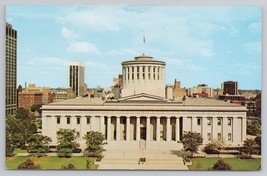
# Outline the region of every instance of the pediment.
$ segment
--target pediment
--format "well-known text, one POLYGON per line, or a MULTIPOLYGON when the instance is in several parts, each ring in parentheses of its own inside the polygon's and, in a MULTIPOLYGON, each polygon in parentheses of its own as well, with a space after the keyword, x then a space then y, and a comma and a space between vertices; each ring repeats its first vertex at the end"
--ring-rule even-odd
POLYGON ((131 96, 124 97, 118 100, 121 101, 165 101, 167 100, 163 97, 152 95, 144 93, 140 93, 142 94, 131 95, 131 96))

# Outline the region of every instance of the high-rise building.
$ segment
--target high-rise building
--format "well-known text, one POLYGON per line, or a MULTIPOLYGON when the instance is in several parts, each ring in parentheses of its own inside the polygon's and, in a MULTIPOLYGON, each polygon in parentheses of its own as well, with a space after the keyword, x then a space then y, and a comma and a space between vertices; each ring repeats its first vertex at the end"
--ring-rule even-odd
POLYGON ((12 25, 6 23, 6 116, 10 114, 12 115, 16 113, 15 112, 17 108, 17 60, 17 31, 12 28, 12 25))
POLYGON ((84 94, 84 64, 80 62, 73 62, 69 63, 69 79, 68 77, 69 83, 69 87, 73 89, 76 97, 82 97, 84 94))
POLYGON ((236 81, 227 81, 223 83, 223 94, 226 95, 226 94, 233 95, 237 95, 238 93, 238 82, 236 81))

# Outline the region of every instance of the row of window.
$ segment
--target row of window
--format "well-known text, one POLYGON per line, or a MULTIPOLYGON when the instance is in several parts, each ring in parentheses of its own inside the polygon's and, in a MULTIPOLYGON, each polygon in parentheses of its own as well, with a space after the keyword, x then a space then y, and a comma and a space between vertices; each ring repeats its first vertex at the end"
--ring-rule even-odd
MULTIPOLYGON (((76 124, 80 124, 81 122, 81 118, 80 117, 76 117, 76 124)), ((66 123, 69 124, 71 123, 71 118, 69 117, 66 118, 66 123)), ((61 118, 59 117, 57 117, 57 124, 60 124, 61 122, 61 118)), ((90 124, 90 117, 87 117, 86 119, 86 123, 89 124, 90 124)))
MULTIPOLYGON (((217 124, 218 126, 222 125, 222 118, 217 118, 217 124)), ((231 126, 232 124, 232 118, 227 118, 227 122, 228 126, 231 126)), ((212 118, 207 118, 207 125, 210 126, 212 121, 212 118)), ((197 125, 201 125, 202 121, 202 118, 197 118, 197 125)))
MULTIPOLYGON (((228 133, 227 138, 228 141, 231 141, 232 139, 232 133, 228 133)), ((217 139, 220 140, 222 139, 222 134, 221 133, 217 133, 217 139)), ((211 138, 211 133, 207 133, 207 138, 210 142, 211 138)))
MULTIPOLYGON (((156 67, 150 67, 149 65, 148 70, 148 79, 151 79, 152 76, 150 75, 153 75, 153 79, 155 80, 158 79, 159 81, 160 77, 159 79, 160 75, 159 76, 160 72, 160 68, 158 66, 157 68, 157 76, 156 73, 156 67), (154 69, 151 69, 152 68, 154 69)), ((132 80, 136 79, 134 77, 134 67, 129 67, 128 69, 128 73, 125 68, 125 78, 127 73, 128 77, 127 78, 129 81, 130 77, 130 71, 129 71, 131 68, 132 72, 131 78, 132 80)), ((141 79, 140 78, 139 69, 139 67, 135 67, 137 68, 136 74, 137 72, 137 80, 141 79)), ((142 78, 145 79, 145 66, 142 67, 141 65, 140 68, 142 68, 143 71, 142 78)))

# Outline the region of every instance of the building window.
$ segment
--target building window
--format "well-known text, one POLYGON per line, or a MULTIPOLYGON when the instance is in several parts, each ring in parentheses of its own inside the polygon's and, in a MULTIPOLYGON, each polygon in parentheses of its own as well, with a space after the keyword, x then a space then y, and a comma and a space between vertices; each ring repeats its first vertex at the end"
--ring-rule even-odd
POLYGON ((228 126, 231 126, 232 124, 232 119, 230 118, 228 118, 228 126))
POLYGON ((222 136, 221 137, 221 133, 218 133, 217 135, 217 139, 220 140, 221 140, 222 136))
POLYGON ((220 126, 222 122, 222 120, 223 119, 219 118, 217 120, 217 125, 219 125, 220 126))
POLYGON ((207 118, 207 125, 209 125, 210 127, 211 123, 211 118, 207 118))
POLYGON ((80 124, 80 117, 77 117, 77 124, 80 124))
POLYGON ((211 139, 211 133, 207 133, 207 138, 209 142, 211 139))
POLYGON ((77 132, 76 137, 79 138, 80 138, 80 132, 77 132))
POLYGON ((87 117, 87 124, 90 124, 90 117, 87 117))
POLYGON ((231 141, 232 139, 232 134, 230 133, 228 133, 228 141, 231 141))
POLYGON ((57 117, 57 124, 60 124, 60 117, 57 117))
POLYGON ((67 117, 67 124, 70 124, 70 117, 67 117))
POLYGON ((197 118, 197 125, 201 125, 201 118, 197 118))

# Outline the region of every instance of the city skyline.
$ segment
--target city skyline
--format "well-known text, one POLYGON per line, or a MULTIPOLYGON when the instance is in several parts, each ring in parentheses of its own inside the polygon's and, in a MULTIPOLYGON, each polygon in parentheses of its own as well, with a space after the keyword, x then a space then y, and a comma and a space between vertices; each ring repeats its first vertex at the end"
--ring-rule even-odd
POLYGON ((261 89, 261 28, 262 20, 260 7, 252 6, 170 6, 130 6, 124 5, 106 6, 34 5, 7 5, 7 20, 18 33, 18 85, 26 83, 34 83, 39 86, 58 87, 68 87, 68 63, 77 60, 85 63, 85 83, 90 87, 100 86, 105 87, 113 85, 112 80, 121 73, 121 61, 126 60, 132 60, 135 56, 140 55, 144 52, 158 60, 166 61, 166 71, 165 84, 173 84, 175 79, 181 81, 182 87, 192 87, 198 84, 204 83, 214 88, 220 88, 220 84, 230 80, 237 81, 240 89, 261 89), (145 35, 145 45, 143 40, 145 35))

